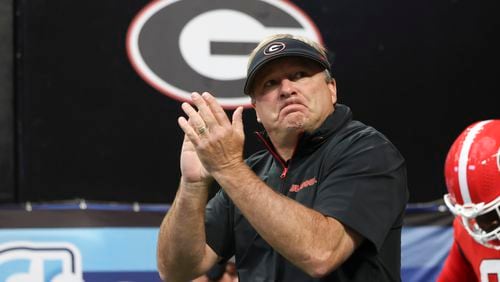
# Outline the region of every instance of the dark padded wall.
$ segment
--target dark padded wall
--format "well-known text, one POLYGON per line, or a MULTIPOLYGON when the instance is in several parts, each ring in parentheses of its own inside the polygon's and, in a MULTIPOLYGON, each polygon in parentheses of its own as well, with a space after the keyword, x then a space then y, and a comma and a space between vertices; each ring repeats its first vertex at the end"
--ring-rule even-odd
MULTIPOLYGON (((143 81, 132 68, 126 56, 125 37, 130 21, 149 1, 118 0, 69 2, 58 0, 19 1, 20 15, 16 32, 22 43, 16 51, 20 53, 18 82, 19 138, 19 199, 36 201, 75 198, 120 201, 171 202, 175 194, 179 174, 178 165, 182 134, 176 123, 177 116, 181 114, 180 103, 164 96, 143 81)), ((356 118, 376 127, 392 140, 407 159, 412 203, 439 199, 444 192, 443 163, 447 150, 460 131, 473 121, 490 118, 499 118, 497 86, 498 46, 495 42, 498 34, 498 21, 494 1, 345 1, 303 1, 292 1, 309 15, 319 28, 327 46, 335 53, 334 74, 337 80, 340 102, 350 105, 356 118)), ((257 128, 252 110, 246 110, 245 117, 247 136, 246 152, 250 153, 261 147, 251 133, 257 128)))
POLYGON ((446 191, 443 173, 444 160, 449 147, 462 130, 472 122, 483 119, 500 118, 500 94, 496 88, 499 59, 499 45, 496 39, 500 31, 500 19, 494 14, 499 5, 494 1, 389 1, 300 1, 299 5, 307 11, 318 25, 329 47, 335 51, 334 71, 338 84, 340 100, 351 106, 357 118, 376 127, 388 136, 402 152, 408 162, 408 175, 412 202, 422 202, 439 198, 446 191))
POLYGON ((0 202, 7 201, 12 201, 15 199, 14 176, 14 121, 13 84, 14 78, 13 73, 14 69, 13 64, 14 60, 13 45, 13 1, 7 0, 0 0, 0 202))

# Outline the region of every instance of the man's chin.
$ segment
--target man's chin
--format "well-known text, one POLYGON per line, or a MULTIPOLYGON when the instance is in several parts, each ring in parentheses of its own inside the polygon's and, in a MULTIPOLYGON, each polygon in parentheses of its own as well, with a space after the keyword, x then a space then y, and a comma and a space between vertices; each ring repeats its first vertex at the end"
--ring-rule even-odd
POLYGON ((303 129, 305 122, 305 117, 302 113, 298 112, 294 112, 289 114, 285 117, 285 123, 287 128, 290 129, 303 129))

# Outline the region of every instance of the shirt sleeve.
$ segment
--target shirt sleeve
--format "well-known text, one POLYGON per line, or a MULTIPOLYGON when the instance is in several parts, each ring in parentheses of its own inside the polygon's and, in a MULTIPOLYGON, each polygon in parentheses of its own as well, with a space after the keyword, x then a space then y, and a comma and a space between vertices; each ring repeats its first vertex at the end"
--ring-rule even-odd
POLYGON ((315 206, 316 210, 328 216, 335 218, 354 230, 373 243, 377 249, 380 249, 391 229, 396 228, 401 228, 402 219, 408 198, 405 161, 397 149, 379 133, 361 133, 360 135, 336 145, 335 153, 328 155, 329 160, 324 162, 319 184, 318 197, 315 206))
POLYGON ((234 254, 234 236, 232 231, 233 221, 233 215, 232 211, 234 210, 232 203, 227 195, 221 188, 208 203, 205 212, 205 219, 206 241, 209 246, 217 253, 217 255, 225 261, 230 259, 234 254))

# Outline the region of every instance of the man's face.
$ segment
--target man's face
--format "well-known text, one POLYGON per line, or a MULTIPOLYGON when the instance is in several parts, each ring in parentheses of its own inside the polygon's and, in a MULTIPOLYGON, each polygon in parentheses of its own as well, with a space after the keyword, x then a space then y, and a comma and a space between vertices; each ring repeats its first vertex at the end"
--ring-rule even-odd
POLYGON ((273 61, 264 66, 255 77, 253 85, 252 103, 255 108, 258 119, 269 133, 293 130, 301 132, 314 130, 320 126, 326 118, 333 110, 333 105, 336 101, 336 86, 334 80, 327 82, 324 70, 320 65, 311 60, 298 57, 284 57, 273 61))

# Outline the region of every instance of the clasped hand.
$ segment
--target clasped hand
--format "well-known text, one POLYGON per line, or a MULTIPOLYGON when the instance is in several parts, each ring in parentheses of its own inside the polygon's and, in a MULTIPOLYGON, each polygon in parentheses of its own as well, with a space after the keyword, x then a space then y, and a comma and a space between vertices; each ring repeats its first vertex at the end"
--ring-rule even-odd
POLYGON ((243 162, 243 155, 244 135, 242 117, 243 108, 239 107, 234 111, 231 122, 228 118, 226 113, 210 93, 205 92, 201 95, 194 91, 191 96, 194 105, 196 109, 188 103, 183 103, 182 108, 188 118, 182 117, 178 117, 178 124, 184 132, 185 136, 181 154, 181 170, 183 179, 188 182, 206 182, 210 180, 213 173, 239 164, 243 162))

